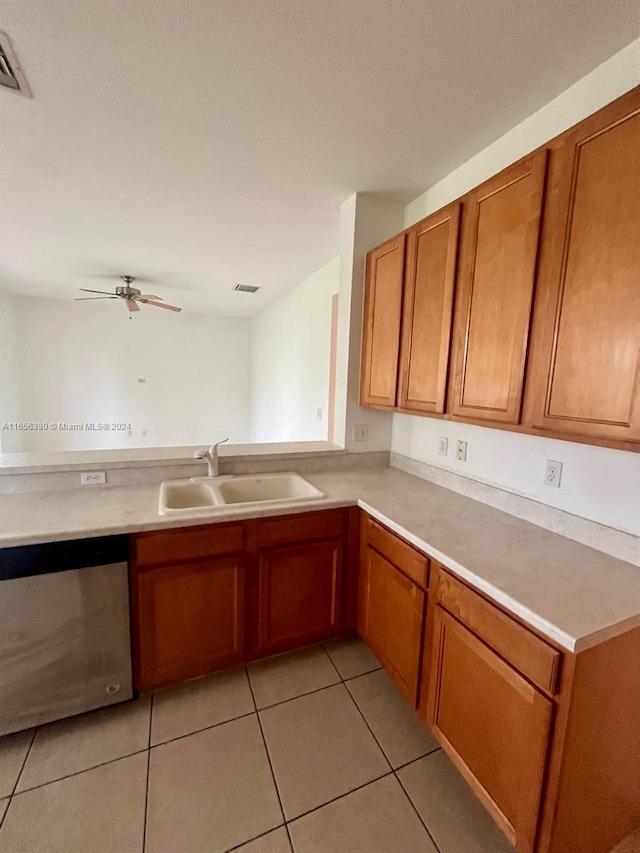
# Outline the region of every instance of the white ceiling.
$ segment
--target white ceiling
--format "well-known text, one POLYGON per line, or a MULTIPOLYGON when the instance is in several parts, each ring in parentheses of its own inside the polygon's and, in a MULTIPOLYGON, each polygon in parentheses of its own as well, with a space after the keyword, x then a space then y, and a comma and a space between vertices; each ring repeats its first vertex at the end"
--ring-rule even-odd
POLYGON ((339 204, 355 190, 397 193, 408 201, 638 36, 638 0, 284 0, 0 0, 0 27, 9 33, 33 91, 33 101, 0 90, 0 282, 11 291, 72 299, 78 286, 110 289, 104 276, 127 272, 151 279, 158 294, 187 307, 249 316, 337 254, 339 204), (263 286, 256 296, 231 292, 235 281, 263 286))

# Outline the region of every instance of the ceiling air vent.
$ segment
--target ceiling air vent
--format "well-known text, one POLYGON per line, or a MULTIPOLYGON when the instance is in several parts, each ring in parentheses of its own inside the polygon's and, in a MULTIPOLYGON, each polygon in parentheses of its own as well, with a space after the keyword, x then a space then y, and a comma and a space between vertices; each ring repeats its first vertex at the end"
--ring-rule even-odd
POLYGON ((236 291, 250 293, 254 293, 261 289, 257 286, 243 284, 238 283, 232 288, 236 291))
POLYGON ((9 37, 5 32, 0 30, 0 86, 10 89, 27 97, 32 97, 31 92, 16 55, 12 47, 9 37))

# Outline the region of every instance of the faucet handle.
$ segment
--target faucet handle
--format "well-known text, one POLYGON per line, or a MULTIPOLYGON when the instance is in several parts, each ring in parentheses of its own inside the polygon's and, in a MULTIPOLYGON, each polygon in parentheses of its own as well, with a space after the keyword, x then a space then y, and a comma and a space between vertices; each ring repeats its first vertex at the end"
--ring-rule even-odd
POLYGON ((194 458, 199 459, 205 459, 207 455, 207 454, 211 449, 207 450, 207 448, 203 448, 194 452, 194 458))

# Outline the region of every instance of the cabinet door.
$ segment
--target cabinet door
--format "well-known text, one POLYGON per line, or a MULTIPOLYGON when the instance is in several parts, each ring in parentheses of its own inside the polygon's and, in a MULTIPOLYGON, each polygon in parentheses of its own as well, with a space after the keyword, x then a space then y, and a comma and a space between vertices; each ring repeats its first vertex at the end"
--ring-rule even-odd
POLYGON ((450 409, 452 417, 467 420, 484 420, 512 424, 519 424, 536 265, 547 154, 544 150, 512 166, 471 192, 466 200, 460 256, 452 365, 453 390, 450 409))
POLYGON ((425 593, 376 551, 367 545, 361 580, 359 611, 359 630, 377 655, 407 700, 415 707, 417 702, 417 695, 425 599, 425 593))
POLYGON ((274 653, 324 639, 336 635, 340 630, 343 550, 342 539, 263 551, 260 556, 259 581, 259 652, 274 653))
POLYGON ((545 219, 532 344, 531 382, 527 394, 527 417, 535 428, 560 433, 568 433, 626 441, 640 441, 640 87, 579 125, 551 159, 550 188, 545 219))
POLYGON ((533 851, 551 726, 553 704, 488 647, 440 607, 435 607, 434 636, 427 718, 434 734, 472 788, 518 851, 533 851))
POLYGON ((399 355, 403 283, 405 236, 401 234, 367 254, 362 349, 360 404, 364 406, 392 409, 396 406, 397 379, 399 355))
POLYGON ((243 660, 244 649, 245 564, 243 558, 239 556, 210 559, 192 563, 141 570, 134 580, 135 633, 138 637, 138 690, 148 690, 198 676, 243 660))
POLYGON ((445 408, 457 254, 460 213, 460 204, 456 203, 434 214, 411 228, 407 233, 404 297, 401 349, 400 385, 398 403, 401 408, 418 413, 443 413, 445 408))

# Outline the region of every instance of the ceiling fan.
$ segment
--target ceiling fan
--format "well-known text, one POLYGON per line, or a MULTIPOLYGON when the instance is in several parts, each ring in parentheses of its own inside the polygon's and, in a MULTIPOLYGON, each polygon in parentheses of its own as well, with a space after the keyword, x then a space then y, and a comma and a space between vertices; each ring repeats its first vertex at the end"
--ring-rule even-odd
POLYGON ((130 314, 140 310, 138 303, 162 308, 179 313, 182 309, 178 307, 164 303, 161 297, 148 294, 142 294, 140 290, 130 285, 136 280, 134 276, 124 275, 119 277, 124 281, 124 286, 116 286, 115 292, 111 292, 92 290, 84 288, 78 288, 83 292, 87 292, 102 295, 90 297, 80 297, 75 299, 75 301, 81 301, 97 299, 119 299, 123 300, 130 314))

